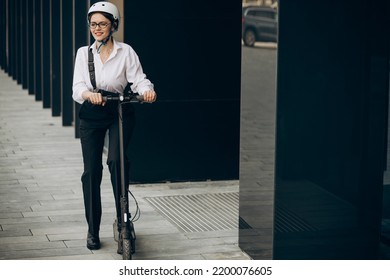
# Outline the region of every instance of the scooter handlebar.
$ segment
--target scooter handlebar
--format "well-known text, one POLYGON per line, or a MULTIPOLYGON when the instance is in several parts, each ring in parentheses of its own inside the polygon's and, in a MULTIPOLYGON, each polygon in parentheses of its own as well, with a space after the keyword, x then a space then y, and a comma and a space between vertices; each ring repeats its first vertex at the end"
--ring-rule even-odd
POLYGON ((122 95, 114 95, 116 96, 111 95, 107 95, 102 97, 104 102, 111 101, 124 101, 132 103, 141 103, 145 100, 144 99, 142 95, 135 94, 133 95, 128 96, 122 95))

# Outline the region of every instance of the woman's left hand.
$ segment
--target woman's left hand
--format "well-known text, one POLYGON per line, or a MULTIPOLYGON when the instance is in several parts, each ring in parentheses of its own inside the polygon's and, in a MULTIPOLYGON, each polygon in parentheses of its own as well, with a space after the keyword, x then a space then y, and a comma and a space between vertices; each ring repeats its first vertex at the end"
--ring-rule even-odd
POLYGON ((149 90, 143 93, 143 102, 152 103, 156 101, 157 95, 154 90, 149 90))

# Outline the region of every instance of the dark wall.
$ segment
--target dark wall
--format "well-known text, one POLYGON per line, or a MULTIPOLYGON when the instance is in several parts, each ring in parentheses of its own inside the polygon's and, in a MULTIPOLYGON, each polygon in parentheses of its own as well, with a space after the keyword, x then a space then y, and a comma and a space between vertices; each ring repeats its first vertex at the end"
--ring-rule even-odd
POLYGON ((298 217, 300 222, 307 226, 304 230, 291 230, 287 232, 275 232, 274 249, 274 259, 355 259, 376 258, 380 235, 381 203, 387 130, 389 35, 389 1, 380 1, 373 4, 369 1, 361 0, 352 3, 327 1, 320 2, 298 1, 281 1, 278 58, 278 87, 275 207, 283 207, 298 217))
POLYGON ((74 1, 34 0, 27 1, 17 0, 13 1, 7 0, 1 0, 1 16, 4 28, 2 35, 0 66, 30 94, 35 96, 35 101, 42 101, 43 108, 51 109, 52 116, 61 116, 63 126, 69 126, 74 124, 74 107, 71 90, 73 71, 73 64, 76 48, 87 44, 88 34, 86 22, 86 15, 90 0, 74 1), (76 27, 77 35, 73 34, 76 27))
POLYGON ((125 42, 130 44, 138 53, 145 72, 155 85, 158 96, 158 102, 152 105, 143 105, 137 107, 137 123, 131 155, 132 159, 132 180, 145 182, 152 181, 161 181, 238 179, 239 147, 240 93, 241 1, 185 1, 177 0, 168 2, 154 1, 125 1, 125 42))

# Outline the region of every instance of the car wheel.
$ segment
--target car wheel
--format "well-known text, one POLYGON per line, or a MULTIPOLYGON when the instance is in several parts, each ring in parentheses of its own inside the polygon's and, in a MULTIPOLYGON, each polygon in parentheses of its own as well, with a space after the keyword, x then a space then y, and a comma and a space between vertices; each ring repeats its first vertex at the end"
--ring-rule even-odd
POLYGON ((244 43, 246 46, 250 46, 250 47, 254 46, 256 40, 256 36, 253 30, 251 29, 249 29, 245 31, 243 39, 244 43))

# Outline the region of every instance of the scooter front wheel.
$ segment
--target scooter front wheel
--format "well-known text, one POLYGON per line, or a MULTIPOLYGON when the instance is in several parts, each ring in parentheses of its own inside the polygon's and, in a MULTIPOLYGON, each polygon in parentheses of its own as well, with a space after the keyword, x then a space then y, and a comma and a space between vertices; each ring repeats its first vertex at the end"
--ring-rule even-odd
POLYGON ((131 244, 131 240, 129 239, 123 239, 122 242, 123 242, 122 246, 123 252, 123 260, 131 260, 132 258, 131 244))

